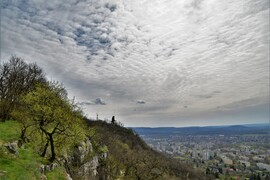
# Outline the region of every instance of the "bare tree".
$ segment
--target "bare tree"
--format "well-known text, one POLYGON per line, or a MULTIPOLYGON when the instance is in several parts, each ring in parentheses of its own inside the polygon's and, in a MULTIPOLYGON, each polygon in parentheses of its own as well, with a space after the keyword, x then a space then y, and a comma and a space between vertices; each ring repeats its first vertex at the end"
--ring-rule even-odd
POLYGON ((4 120, 10 118, 10 114, 16 106, 21 95, 25 94, 33 89, 35 84, 38 82, 45 82, 45 77, 43 72, 41 68, 34 63, 29 64, 25 63, 22 59, 15 56, 12 56, 9 61, 0 65, 0 120, 4 120))

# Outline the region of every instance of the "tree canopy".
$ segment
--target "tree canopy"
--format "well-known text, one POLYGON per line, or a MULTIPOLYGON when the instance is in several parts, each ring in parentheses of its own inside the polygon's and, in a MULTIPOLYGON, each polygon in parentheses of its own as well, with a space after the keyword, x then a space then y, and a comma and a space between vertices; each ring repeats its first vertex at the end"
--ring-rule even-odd
POLYGON ((27 64, 24 60, 15 56, 12 56, 9 61, 0 65, 0 120, 4 120, 10 118, 10 114, 17 104, 21 95, 25 94, 33 89, 35 84, 39 82, 40 83, 45 82, 45 77, 43 72, 41 68, 34 63, 27 64))
POLYGON ((21 138, 24 142, 29 141, 33 141, 41 156, 45 157, 49 157, 52 162, 55 159, 57 155, 61 155, 75 144, 85 138, 84 126, 82 121, 83 116, 81 111, 74 102, 68 99, 67 92, 63 86, 57 82, 48 82, 45 77, 43 70, 34 63, 26 63, 23 59, 13 56, 8 61, 0 65, 0 121, 3 121, 12 118, 20 122, 21 124, 21 138))
POLYGON ((83 140, 84 136, 82 116, 79 108, 67 98, 67 94, 65 90, 62 86, 57 83, 50 83, 46 84, 37 84, 34 90, 22 97, 21 102, 21 106, 17 110, 13 112, 13 116, 21 122, 23 127, 21 132, 24 133, 21 137, 30 136, 35 136, 35 139, 39 140, 38 148, 40 149, 40 153, 43 157, 47 154, 47 148, 50 147, 50 160, 53 161, 56 157, 56 152, 60 155, 62 150, 75 143, 83 140))

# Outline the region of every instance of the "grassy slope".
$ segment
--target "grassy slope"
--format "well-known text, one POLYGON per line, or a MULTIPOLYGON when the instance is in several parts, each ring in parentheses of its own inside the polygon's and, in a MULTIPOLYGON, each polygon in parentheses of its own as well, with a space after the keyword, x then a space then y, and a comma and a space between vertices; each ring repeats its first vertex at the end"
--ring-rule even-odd
POLYGON ((19 139, 20 125, 18 122, 10 120, 11 121, 1 122, 0 123, 0 145, 1 145, 5 142, 11 141, 19 139))
MULTIPOLYGON (((11 121, 0 122, 0 179, 16 179, 23 180, 40 179, 41 175, 39 171, 39 167, 41 163, 47 161, 41 157, 32 149, 30 144, 26 144, 24 148, 20 148, 18 155, 13 154, 9 153, 7 149, 3 145, 7 142, 11 142, 19 139, 20 131, 20 125, 18 122, 9 120, 11 121)), ((64 174, 60 167, 53 172, 46 174, 48 179, 64 179, 64 174)))

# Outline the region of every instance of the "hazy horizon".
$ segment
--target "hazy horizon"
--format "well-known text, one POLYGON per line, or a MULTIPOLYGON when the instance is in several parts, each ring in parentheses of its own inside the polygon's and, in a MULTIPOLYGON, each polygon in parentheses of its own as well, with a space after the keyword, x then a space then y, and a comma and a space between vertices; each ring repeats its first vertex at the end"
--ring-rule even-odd
POLYGON ((150 127, 144 126, 131 126, 127 128, 182 128, 197 127, 220 127, 235 126, 245 126, 260 125, 258 126, 263 125, 268 125, 270 128, 270 123, 268 122, 264 123, 260 123, 246 124, 225 124, 215 125, 211 125, 195 126, 196 125, 192 126, 154 126, 150 127))
POLYGON ((54 1, 26 0, 22 1, 4 0, 1 5, 1 63, 6 61, 13 55, 23 58, 26 62, 36 62, 46 73, 46 78, 63 82, 71 99, 74 95, 88 117, 95 119, 98 112, 100 119, 109 119, 113 116, 127 127, 204 126, 215 125, 269 123, 269 0, 241 0, 237 1, 217 0, 169 0, 156 0, 152 1, 136 0, 81 0, 54 1))

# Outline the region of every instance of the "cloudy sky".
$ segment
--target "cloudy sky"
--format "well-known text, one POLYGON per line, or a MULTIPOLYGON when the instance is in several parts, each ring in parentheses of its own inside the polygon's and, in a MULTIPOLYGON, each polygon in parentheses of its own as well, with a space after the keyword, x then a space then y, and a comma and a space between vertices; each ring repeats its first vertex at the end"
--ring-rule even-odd
POLYGON ((111 118, 113 115, 126 126, 184 126, 230 124, 269 123, 269 0, 263 0, 90 0, 1 0, 1 62, 7 61, 13 55, 21 57, 28 62, 35 62, 45 70, 48 78, 60 81, 64 83, 71 97, 75 96, 87 116, 95 118, 97 112, 100 118, 111 118))

